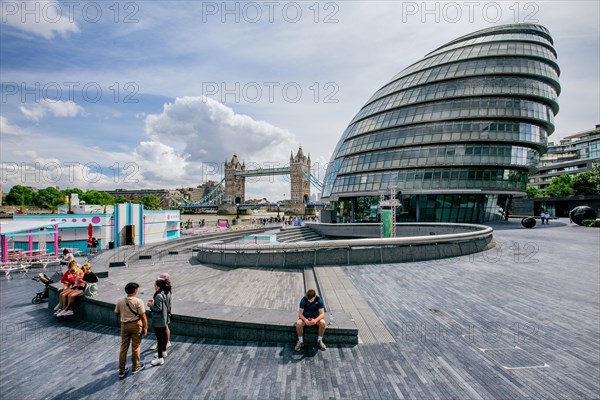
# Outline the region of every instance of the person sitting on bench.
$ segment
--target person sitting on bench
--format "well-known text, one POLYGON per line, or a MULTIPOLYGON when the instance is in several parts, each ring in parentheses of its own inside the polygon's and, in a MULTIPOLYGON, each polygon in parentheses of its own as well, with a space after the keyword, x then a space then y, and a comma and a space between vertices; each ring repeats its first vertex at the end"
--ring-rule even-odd
POLYGON ((316 295, 316 291, 313 289, 309 289, 304 297, 301 299, 298 314, 298 320, 296 323, 296 332, 297 330, 298 341, 294 349, 295 351, 299 351, 304 347, 303 334, 304 326, 309 326, 318 325, 318 336, 317 347, 322 350, 326 350, 326 346, 323 342, 323 338, 327 325, 325 319, 324 304, 322 299, 316 295))

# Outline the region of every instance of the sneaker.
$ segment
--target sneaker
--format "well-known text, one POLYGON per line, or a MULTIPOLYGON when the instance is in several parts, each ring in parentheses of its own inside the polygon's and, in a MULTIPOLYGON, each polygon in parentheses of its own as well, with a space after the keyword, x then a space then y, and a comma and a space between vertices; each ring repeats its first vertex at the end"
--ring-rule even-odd
POLYGON ((58 317, 62 317, 63 315, 66 311, 67 310, 62 310, 58 311, 55 315, 58 317))
POLYGON ((327 348, 325 344, 321 341, 318 341, 317 346, 320 350, 325 351, 327 348))
POLYGON ((157 358, 153 360, 152 359, 151 364, 154 366, 160 366, 164 364, 164 358, 157 358))
POLYGON ((139 363, 137 368, 136 368, 131 372, 134 374, 136 374, 145 368, 145 364, 143 363, 139 363))
POLYGON ((58 314, 62 313, 63 309, 60 308, 58 309, 54 312, 54 316, 58 316, 58 314))
POLYGON ((60 305, 58 302, 57 304, 54 308, 54 311, 56 311, 60 310, 60 305))
POLYGON ((123 373, 119 373, 119 378, 122 379, 129 373, 129 367, 126 367, 123 373))
POLYGON ((158 346, 158 342, 153 342, 155 343, 151 345, 150 349, 153 350, 157 350, 158 346))
POLYGON ((294 351, 298 352, 301 351, 304 346, 304 343, 302 343, 298 341, 294 348, 294 351))
POLYGON ((62 312, 59 316, 70 316, 74 315, 74 314, 73 310, 66 310, 62 312))
POLYGON ((171 347, 171 343, 169 340, 166 346, 167 349, 171 347))

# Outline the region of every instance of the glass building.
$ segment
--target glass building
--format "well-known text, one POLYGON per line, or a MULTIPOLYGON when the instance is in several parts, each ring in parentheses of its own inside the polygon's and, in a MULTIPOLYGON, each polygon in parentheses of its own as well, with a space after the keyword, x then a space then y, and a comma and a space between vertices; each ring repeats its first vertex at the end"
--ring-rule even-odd
POLYGON ((379 203, 382 195, 391 195, 399 200, 396 216, 398 222, 481 222, 500 219, 509 207, 513 196, 525 194, 529 173, 537 170, 540 158, 547 150, 547 138, 554 130, 554 116, 558 111, 559 69, 552 39, 547 29, 539 25, 515 24, 484 29, 456 39, 433 51, 395 76, 369 99, 343 133, 334 151, 325 175, 323 198, 330 201, 337 211, 338 221, 369 222, 379 221, 379 203))

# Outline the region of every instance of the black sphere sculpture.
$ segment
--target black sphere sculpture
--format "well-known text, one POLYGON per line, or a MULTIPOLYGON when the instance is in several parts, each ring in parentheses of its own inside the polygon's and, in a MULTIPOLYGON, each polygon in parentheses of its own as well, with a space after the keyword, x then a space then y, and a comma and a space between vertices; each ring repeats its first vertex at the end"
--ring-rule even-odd
POLYGON ((571 220, 578 225, 583 226, 583 220, 596 220, 597 216, 596 212, 591 207, 587 206, 578 206, 571 210, 569 215, 571 220))
POLYGON ((522 226, 529 229, 535 227, 536 223, 536 222, 535 218, 531 217, 524 217, 521 222, 522 226))

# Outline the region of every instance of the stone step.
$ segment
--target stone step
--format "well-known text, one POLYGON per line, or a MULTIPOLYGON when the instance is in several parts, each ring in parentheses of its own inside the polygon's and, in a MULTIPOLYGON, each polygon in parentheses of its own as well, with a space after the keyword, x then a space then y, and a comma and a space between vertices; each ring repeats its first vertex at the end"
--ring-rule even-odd
POLYGON ((277 234, 277 241, 282 242, 287 242, 310 241, 321 240, 325 238, 308 227, 302 226, 304 227, 294 228, 283 230, 277 234))
MULTIPOLYGON (((171 334, 203 338, 248 341, 271 342, 295 342, 297 338, 295 327, 297 315, 295 311, 251 308, 187 301, 173 304, 175 312, 170 327, 171 334)), ((93 298, 81 297, 74 307, 76 318, 98 324, 109 326, 119 326, 118 319, 114 316, 115 300, 122 297, 122 288, 113 290, 104 290, 93 298)), ((326 343, 358 345, 358 329, 350 316, 340 312, 335 315, 335 322, 328 321, 329 325, 327 329, 326 343)), ((48 309, 52 310, 58 301, 58 292, 59 284, 54 284, 50 287, 48 303, 48 309)), ((305 341, 310 342, 315 342, 317 338, 316 327, 310 327, 305 329, 305 341)), ((151 318, 148 318, 151 332, 151 318)))

